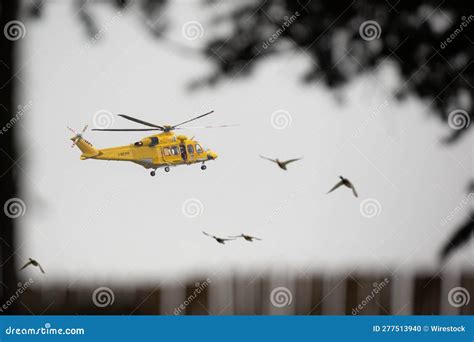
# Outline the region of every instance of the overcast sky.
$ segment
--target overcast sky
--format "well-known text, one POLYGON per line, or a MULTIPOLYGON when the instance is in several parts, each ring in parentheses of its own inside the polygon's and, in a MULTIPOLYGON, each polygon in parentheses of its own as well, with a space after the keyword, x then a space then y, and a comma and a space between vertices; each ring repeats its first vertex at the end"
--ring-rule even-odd
MULTIPOLYGON (((439 141, 450 134, 450 129, 431 114, 427 104, 413 98, 397 103, 390 93, 402 84, 395 67, 388 61, 375 73, 357 78, 340 92, 341 102, 322 85, 304 85, 300 80, 312 62, 302 53, 288 52, 259 63, 250 77, 227 80, 215 87, 191 92, 185 88, 192 82, 211 73, 212 65, 204 57, 175 51, 166 43, 152 38, 135 11, 124 11, 120 17, 110 6, 93 6, 96 18, 104 30, 99 42, 91 42, 69 3, 50 2, 41 21, 26 21, 27 34, 22 41, 20 61, 20 104, 32 103, 31 109, 20 120, 23 190, 28 212, 20 219, 20 248, 17 254, 22 258, 34 257, 44 265, 49 280, 154 278, 172 275, 178 278, 198 271, 265 268, 288 269, 344 270, 357 266, 373 270, 404 270, 436 267, 438 249, 470 211, 466 205, 447 222, 448 217, 467 196, 467 184, 472 174, 472 133, 449 147, 439 141), (232 128, 183 131, 220 155, 204 172, 197 165, 174 168, 169 174, 158 169, 156 177, 150 177, 149 171, 133 163, 79 160, 80 151, 71 147, 69 126, 79 130, 86 124, 94 128, 94 114, 101 110, 127 114, 160 124, 177 123, 209 110, 216 113, 195 124, 241 124, 232 128), (223 246, 202 234, 202 230, 221 236, 246 233, 263 238, 258 242, 235 241, 223 246), (338 180, 340 174, 353 181, 360 195, 356 200, 347 188, 325 195, 338 180), (301 161, 289 165, 287 173, 258 155, 285 159, 304 157, 301 161), (182 210, 187 199, 196 199, 201 205, 198 217, 189 217, 182 210), (364 217, 361 203, 376 203, 376 217, 364 217), (288 120, 283 129, 271 120, 274 112, 288 120)), ((169 36, 181 43, 195 47, 209 39, 208 18, 192 7, 178 3, 171 7, 169 36), (181 36, 182 25, 191 20, 201 21, 205 36, 195 41, 188 41, 181 36)), ((139 133, 88 132, 85 137, 97 148, 128 144, 144 136, 139 133)), ((472 244, 451 259, 452 266, 472 265, 474 254, 472 244)), ((139 127, 115 116, 112 128, 139 127)))

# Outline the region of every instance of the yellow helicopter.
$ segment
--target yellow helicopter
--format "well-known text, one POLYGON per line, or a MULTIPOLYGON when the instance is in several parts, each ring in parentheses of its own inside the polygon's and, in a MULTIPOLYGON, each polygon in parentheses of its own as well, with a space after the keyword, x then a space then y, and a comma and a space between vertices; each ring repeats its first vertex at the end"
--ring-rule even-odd
MULTIPOLYGON (((157 168, 164 168, 164 172, 169 172, 172 166, 197 164, 195 163, 201 163, 201 169, 205 170, 207 161, 214 160, 218 157, 217 153, 209 149, 205 150, 200 143, 184 135, 175 135, 174 130, 185 129, 180 126, 213 113, 215 111, 211 111, 175 125, 158 125, 151 123, 123 114, 117 114, 123 118, 152 128, 109 129, 109 128, 91 130, 96 131, 161 131, 161 133, 148 136, 138 141, 128 145, 101 149, 95 148, 90 142, 83 138, 83 134, 87 129, 87 124, 80 134, 69 127, 67 128, 75 134, 71 139, 73 143, 71 147, 77 146, 82 152, 80 160, 90 159, 124 161, 132 162, 140 165, 148 169, 153 169, 150 173, 151 176, 155 176, 157 168)), ((186 128, 205 128, 226 127, 237 126, 235 125, 221 125, 219 126, 189 127, 186 128)))

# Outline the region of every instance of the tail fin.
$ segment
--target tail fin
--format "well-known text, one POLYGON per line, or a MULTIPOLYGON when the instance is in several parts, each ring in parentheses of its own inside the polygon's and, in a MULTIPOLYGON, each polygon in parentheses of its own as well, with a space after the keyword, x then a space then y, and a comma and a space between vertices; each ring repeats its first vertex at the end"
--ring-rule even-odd
POLYGON ((100 154, 100 152, 88 141, 82 137, 80 136, 76 136, 70 139, 74 142, 74 143, 81 151, 82 152, 81 159, 86 159, 94 157, 100 154))

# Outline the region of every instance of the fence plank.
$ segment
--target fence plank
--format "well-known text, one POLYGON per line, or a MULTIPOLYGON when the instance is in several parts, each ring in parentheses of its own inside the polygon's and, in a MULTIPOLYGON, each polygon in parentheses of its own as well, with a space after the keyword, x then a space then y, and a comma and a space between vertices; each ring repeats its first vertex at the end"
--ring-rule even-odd
POLYGON ((345 277, 339 276, 332 276, 325 278, 319 275, 301 276, 297 278, 265 275, 253 276, 237 276, 220 280, 193 282, 183 285, 178 281, 163 287, 149 284, 137 289, 110 285, 114 295, 113 303, 103 306, 95 305, 92 297, 96 286, 78 286, 68 287, 60 283, 54 284, 47 288, 32 286, 24 291, 15 301, 15 313, 28 315, 75 314, 117 314, 214 315, 256 315, 279 314, 316 315, 353 314, 353 309, 362 303, 363 307, 355 314, 425 314, 453 314, 474 315, 474 299, 459 308, 450 304, 448 300, 448 292, 455 287, 464 287, 471 298, 474 296, 474 274, 468 272, 461 275, 451 272, 441 275, 429 276, 425 273, 415 277, 410 273, 397 274, 387 278, 389 284, 374 292, 374 282, 379 284, 386 279, 379 276, 364 274, 345 277), (281 307, 273 304, 270 299, 272 291, 279 287, 287 289, 291 295, 290 303, 281 307), (206 286, 201 285, 208 282, 206 286))
POLYGON ((270 306, 270 282, 268 277, 258 277, 254 282, 255 291, 254 300, 255 305, 254 306, 254 310, 256 315, 261 315, 270 314, 271 307, 270 306))
POLYGON ((391 281, 391 313, 394 315, 408 315, 412 314, 413 310, 414 284, 414 276, 410 273, 405 274, 392 274, 391 281))
POLYGON ((185 313, 187 315, 209 315, 208 293, 208 289, 209 283, 205 280, 198 281, 192 282, 187 283, 185 293, 185 297, 184 304, 186 308, 185 313))
POLYGON ((329 277, 324 280, 323 287, 323 297, 321 300, 322 310, 322 314, 327 315, 341 315, 345 314, 346 287, 346 277, 329 277))
POLYGON ((295 280, 295 315, 321 315, 322 313, 323 284, 323 280, 318 276, 313 276, 309 277, 305 276, 306 277, 300 277, 295 280))
POLYGON ((8 315, 14 305, 16 309, 16 313, 23 315, 34 315, 38 314, 44 310, 44 308, 41 290, 38 286, 26 289, 24 293, 19 296, 18 299, 8 298, 5 304, 9 307, 3 312, 8 315))
POLYGON ((391 292, 390 279, 387 277, 365 276, 352 276, 347 279, 346 290, 346 315, 382 315, 390 314, 390 302, 391 292))
MULTIPOLYGON (((295 315, 307 315, 311 313, 312 307, 312 279, 308 277, 298 277, 295 281, 295 315)), ((317 302, 313 304, 314 306, 317 302)))
POLYGON ((415 285, 413 303, 414 301, 413 314, 416 315, 436 315, 440 313, 441 280, 440 276, 418 276, 415 280, 415 285))
POLYGON ((160 288, 161 297, 160 302, 160 314, 165 315, 184 315, 186 308, 184 307, 185 295, 185 287, 178 283, 173 285, 166 285, 160 288))
POLYGON ((129 314, 142 315, 156 315, 160 314, 161 298, 161 291, 159 287, 149 287, 137 289, 136 294, 136 305, 129 314))
POLYGON ((295 292, 294 281, 289 281, 288 277, 276 276, 278 277, 271 277, 270 283, 267 281, 266 291, 262 293, 264 297, 265 301, 266 309, 265 313, 271 315, 295 315, 295 292))
POLYGON ((313 315, 321 315, 322 313, 323 303, 322 304, 323 296, 323 280, 321 277, 315 276, 317 277, 312 277, 311 284, 311 291, 310 304, 311 308, 308 314, 313 315))
POLYGON ((452 289, 461 286, 461 277, 459 273, 454 274, 451 270, 449 273, 445 273, 439 274, 442 280, 441 284, 440 313, 442 315, 455 315, 459 314, 459 308, 456 307, 450 304, 449 299, 449 294, 452 289))
POLYGON ((461 286, 467 290, 469 300, 468 303, 460 308, 460 314, 463 315, 474 315, 474 276, 471 272, 471 274, 464 273, 461 277, 461 286))
POLYGON ((237 315, 249 315, 262 314, 264 311, 264 304, 265 306, 264 298, 265 294, 268 290, 267 280, 262 276, 253 277, 243 276, 240 277, 236 276, 233 280, 233 297, 234 313, 237 315))
POLYGON ((377 303, 379 307, 379 314, 382 315, 389 315, 393 314, 392 306, 393 288, 393 279, 389 276, 381 278, 378 279, 379 283, 383 282, 387 283, 385 287, 381 290, 377 303))
POLYGON ((215 279, 213 278, 209 286, 209 309, 210 315, 231 315, 234 313, 233 292, 233 284, 231 279, 225 278, 215 279))

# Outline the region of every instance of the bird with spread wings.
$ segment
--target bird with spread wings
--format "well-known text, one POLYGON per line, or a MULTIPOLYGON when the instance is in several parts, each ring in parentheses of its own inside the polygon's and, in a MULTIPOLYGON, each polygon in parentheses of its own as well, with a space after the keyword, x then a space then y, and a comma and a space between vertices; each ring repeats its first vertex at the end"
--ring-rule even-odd
POLYGON ((39 262, 31 258, 29 258, 29 261, 19 270, 22 270, 29 266, 30 265, 37 267, 39 267, 40 271, 44 274, 45 272, 41 265, 40 266, 39 262))
POLYGON ((328 194, 332 192, 338 188, 342 186, 346 186, 346 187, 351 189, 355 197, 358 197, 358 194, 353 184, 348 179, 343 177, 344 176, 339 176, 340 180, 341 179, 334 187, 330 189, 327 193, 328 194))
POLYGON ((257 240, 261 241, 262 239, 248 235, 244 234, 239 234, 241 235, 234 236, 230 236, 230 238, 242 238, 246 240, 247 241, 253 242, 253 240, 257 240))
POLYGON ((278 159, 273 159, 260 155, 261 158, 268 160, 277 164, 281 169, 286 170, 287 170, 287 164, 303 159, 301 158, 290 159, 285 161, 281 161, 277 158, 278 159))
POLYGON ((225 244, 226 240, 227 241, 235 240, 235 238, 222 238, 209 234, 204 231, 203 230, 203 234, 212 238, 216 240, 218 243, 225 244))

